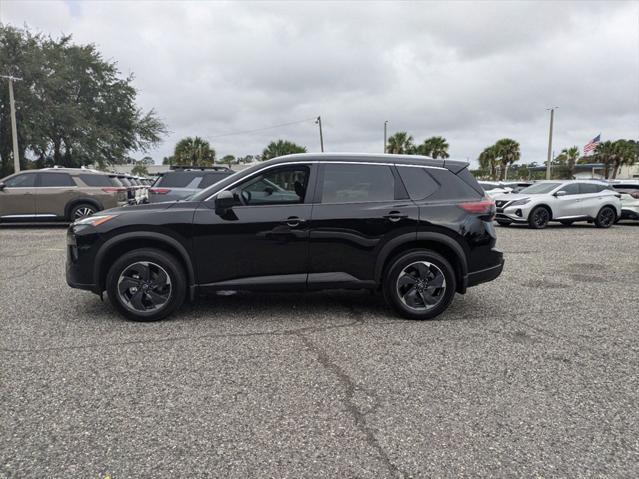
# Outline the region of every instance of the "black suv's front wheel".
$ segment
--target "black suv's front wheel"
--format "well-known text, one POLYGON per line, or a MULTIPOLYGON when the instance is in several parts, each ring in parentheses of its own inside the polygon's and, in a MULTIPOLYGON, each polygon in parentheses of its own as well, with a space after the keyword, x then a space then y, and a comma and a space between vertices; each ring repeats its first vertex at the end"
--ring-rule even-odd
POLYGON ((393 261, 389 268, 383 285, 385 298, 398 314, 406 318, 422 320, 431 319, 442 313, 449 306, 456 292, 456 282, 454 269, 448 261, 438 253, 428 250, 412 250, 402 254, 393 261))
POLYGON ((136 321, 154 321, 162 319, 177 310, 184 301, 186 293, 186 279, 182 266, 173 256, 163 251, 152 249, 137 249, 122 255, 113 265, 108 272, 106 282, 107 291, 110 301, 117 310, 128 319, 136 321))

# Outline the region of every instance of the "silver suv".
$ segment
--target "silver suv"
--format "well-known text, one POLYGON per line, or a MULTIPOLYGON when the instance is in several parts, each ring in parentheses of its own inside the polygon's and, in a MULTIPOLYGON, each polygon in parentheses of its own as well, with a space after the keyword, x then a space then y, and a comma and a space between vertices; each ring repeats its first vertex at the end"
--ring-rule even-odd
POLYGON ((578 221, 594 222, 597 227, 606 228, 611 226, 621 214, 621 206, 620 195, 611 189, 607 183, 594 180, 577 180, 563 181, 556 181, 540 181, 522 190, 516 194, 501 195, 494 198, 497 210, 496 219, 499 225, 505 226, 515 223, 526 223, 532 228, 538 229, 543 228, 551 221, 558 221, 566 226, 578 221))

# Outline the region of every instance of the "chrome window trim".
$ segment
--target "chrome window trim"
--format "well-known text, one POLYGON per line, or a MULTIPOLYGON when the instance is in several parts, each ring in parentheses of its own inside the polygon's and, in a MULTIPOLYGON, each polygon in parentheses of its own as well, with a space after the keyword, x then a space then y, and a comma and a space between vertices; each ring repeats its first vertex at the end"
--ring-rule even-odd
MULTIPOLYGON (((269 169, 277 167, 284 167, 290 165, 328 164, 338 164, 361 165, 388 166, 402 166, 418 168, 426 168, 443 170, 447 170, 446 168, 427 165, 407 164, 372 162, 328 160, 313 160, 289 162, 266 166, 253 174, 257 175, 269 169)), ((243 177, 232 183, 223 189, 211 195, 202 201, 208 201, 214 198, 220 193, 233 187, 248 178, 247 177, 243 177)))
POLYGON ((52 214, 19 214, 17 215, 4 215, 0 217, 3 218, 23 218, 42 217, 55 217, 58 215, 52 214))

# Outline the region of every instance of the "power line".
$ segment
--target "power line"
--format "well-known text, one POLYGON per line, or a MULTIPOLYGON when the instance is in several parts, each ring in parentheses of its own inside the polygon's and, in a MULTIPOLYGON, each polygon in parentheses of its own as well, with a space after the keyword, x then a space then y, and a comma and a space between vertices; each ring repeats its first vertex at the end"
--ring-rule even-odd
POLYGON ((317 117, 312 117, 314 118, 309 118, 301 120, 275 125, 270 126, 256 129, 232 132, 213 136, 208 138, 212 139, 230 136, 251 133, 287 126, 297 124, 303 123, 311 121, 316 121, 317 117))

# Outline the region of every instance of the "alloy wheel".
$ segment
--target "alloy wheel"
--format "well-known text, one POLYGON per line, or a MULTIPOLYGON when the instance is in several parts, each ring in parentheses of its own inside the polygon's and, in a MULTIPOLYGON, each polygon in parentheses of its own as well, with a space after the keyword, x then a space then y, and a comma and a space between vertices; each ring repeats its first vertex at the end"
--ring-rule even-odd
POLYGON ((535 213, 535 215, 533 219, 534 222, 537 227, 543 227, 549 220, 549 216, 548 211, 544 208, 539 208, 535 213))
POLYGON ((84 207, 77 208, 74 213, 74 219, 80 219, 91 215, 95 213, 95 209, 92 208, 87 206, 82 206, 84 207))
POLYGON ((610 225, 614 222, 615 216, 614 212, 609 208, 605 208, 600 212, 599 217, 599 222, 602 226, 606 227, 610 225))
POLYGON ((398 296, 402 302, 409 308, 420 311, 428 310, 433 308, 443 299, 446 289, 446 283, 444 275, 442 271, 439 267, 432 263, 424 261, 416 261, 404 267, 397 280, 396 288, 398 296))
POLYGON ((123 270, 118 279, 117 290, 122 304, 129 309, 135 312, 150 312, 159 310, 167 304, 171 296, 172 288, 171 281, 165 269, 155 263, 148 261, 139 261, 128 266, 123 270))

